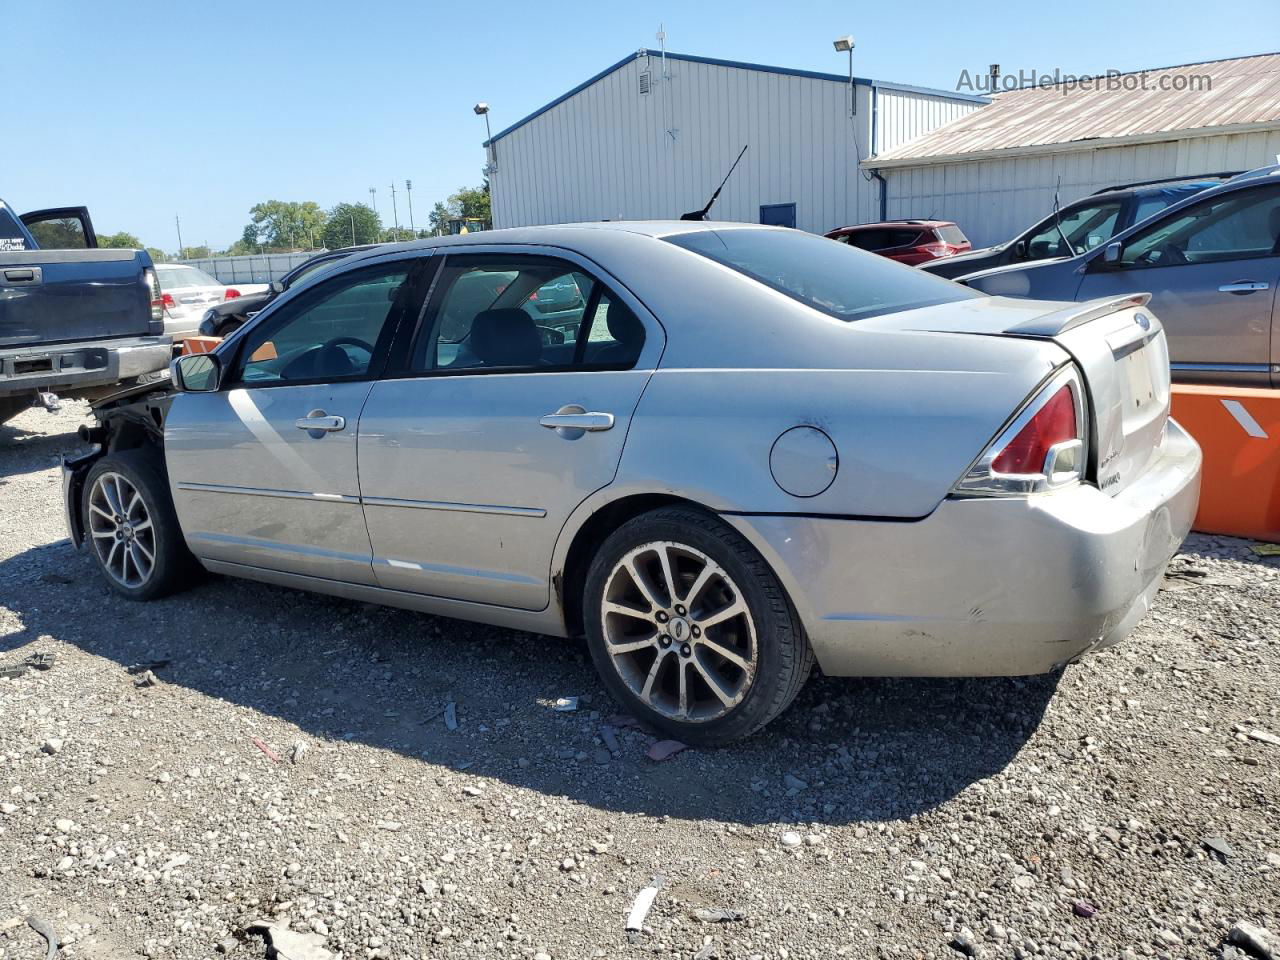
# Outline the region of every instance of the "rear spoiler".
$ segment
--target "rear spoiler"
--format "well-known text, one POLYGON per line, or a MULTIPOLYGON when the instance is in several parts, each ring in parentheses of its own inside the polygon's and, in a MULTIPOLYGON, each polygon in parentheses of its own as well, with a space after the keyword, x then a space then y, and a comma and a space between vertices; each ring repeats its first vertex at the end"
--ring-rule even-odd
POLYGON ((1127 309, 1144 306, 1151 298, 1151 293, 1138 293, 1119 297, 1104 297, 1069 306, 1020 323, 1010 328, 1007 333, 1014 335, 1051 338, 1101 317, 1127 309))

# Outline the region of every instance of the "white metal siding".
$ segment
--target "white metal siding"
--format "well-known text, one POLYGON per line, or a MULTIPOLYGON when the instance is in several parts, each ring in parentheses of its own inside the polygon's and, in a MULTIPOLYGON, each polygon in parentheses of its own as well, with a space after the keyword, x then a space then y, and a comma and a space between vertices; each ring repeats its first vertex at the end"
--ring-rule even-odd
POLYGON ((876 123, 876 153, 880 154, 925 135, 948 123, 981 108, 985 104, 956 100, 924 93, 881 87, 877 92, 876 123))
MULTIPOLYGON (((842 225, 879 219, 879 186, 857 167, 871 149, 871 88, 857 85, 857 119, 849 119, 847 83, 668 58, 664 80, 662 58, 642 55, 495 142, 496 171, 491 178, 494 227, 612 219, 673 218, 704 205, 745 143, 750 148, 711 212, 716 219, 758 222, 761 204, 796 203, 796 226, 819 233, 842 225), (640 94, 640 73, 650 72, 651 93, 640 94)), ((891 98, 893 136, 909 131, 924 132, 952 117, 943 98, 912 95, 891 98)))
POLYGON ((976 248, 1004 241, 1050 213, 1056 185, 1061 176, 1060 200, 1064 204, 1110 186, 1165 177, 1250 169, 1272 163, 1280 149, 1280 129, 1272 131, 1198 137, 1190 136, 1166 142, 1088 149, 1065 149, 1051 154, 892 168, 882 171, 889 185, 888 213, 889 217, 926 217, 952 220, 959 224, 976 248))

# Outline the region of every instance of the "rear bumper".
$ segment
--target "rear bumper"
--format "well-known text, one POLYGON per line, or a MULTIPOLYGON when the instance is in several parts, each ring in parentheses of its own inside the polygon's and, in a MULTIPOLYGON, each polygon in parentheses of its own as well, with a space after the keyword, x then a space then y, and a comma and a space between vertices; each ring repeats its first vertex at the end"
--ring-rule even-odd
POLYGON ((0 350, 0 395, 23 393, 40 389, 59 391, 112 384, 166 368, 171 358, 171 340, 166 336, 45 345, 36 345, 0 350))
POLYGON ((993 676, 1043 673, 1124 638, 1147 612, 1167 564, 1191 528, 1199 496, 1201 453, 1194 440, 1171 419, 1166 441, 1142 477, 1113 498, 1088 485, 1027 497, 946 500, 927 518, 910 523, 783 516, 727 517, 771 562, 795 604, 822 670, 830 675, 933 676, 993 676))

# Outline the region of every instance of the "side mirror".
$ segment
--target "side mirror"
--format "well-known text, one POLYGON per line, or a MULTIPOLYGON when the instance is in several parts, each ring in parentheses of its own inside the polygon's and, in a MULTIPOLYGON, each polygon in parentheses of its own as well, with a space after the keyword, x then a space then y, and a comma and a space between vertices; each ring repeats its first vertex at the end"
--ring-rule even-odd
POLYGON ((1104 250, 1103 257, 1103 262, 1110 264, 1114 264, 1120 261, 1122 250, 1121 242, 1117 241, 1107 244, 1104 250))
POLYGON ((272 280, 269 285, 272 292, 277 295, 282 294, 285 290, 284 284, 278 280, 272 280))
POLYGON ((1015 243, 1013 251, 1015 258, 1019 260, 1026 260, 1028 253, 1026 240, 1020 240, 1015 243))
POLYGON ((217 391, 221 379, 222 367, 220 358, 213 354, 191 354, 178 357, 172 362, 170 370, 172 382, 175 388, 181 392, 203 393, 217 391))

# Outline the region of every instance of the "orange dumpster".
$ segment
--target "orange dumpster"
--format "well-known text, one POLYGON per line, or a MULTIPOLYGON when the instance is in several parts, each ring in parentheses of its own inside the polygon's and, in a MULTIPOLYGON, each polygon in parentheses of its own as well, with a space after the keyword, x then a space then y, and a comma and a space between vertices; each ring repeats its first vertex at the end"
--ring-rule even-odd
POLYGON ((1197 531, 1280 542, 1280 390, 1175 384, 1172 389, 1172 415, 1199 442, 1204 455, 1200 504, 1194 527, 1197 531))
POLYGON ((199 336, 183 337, 181 355, 208 353, 221 342, 222 338, 218 337, 199 336))

